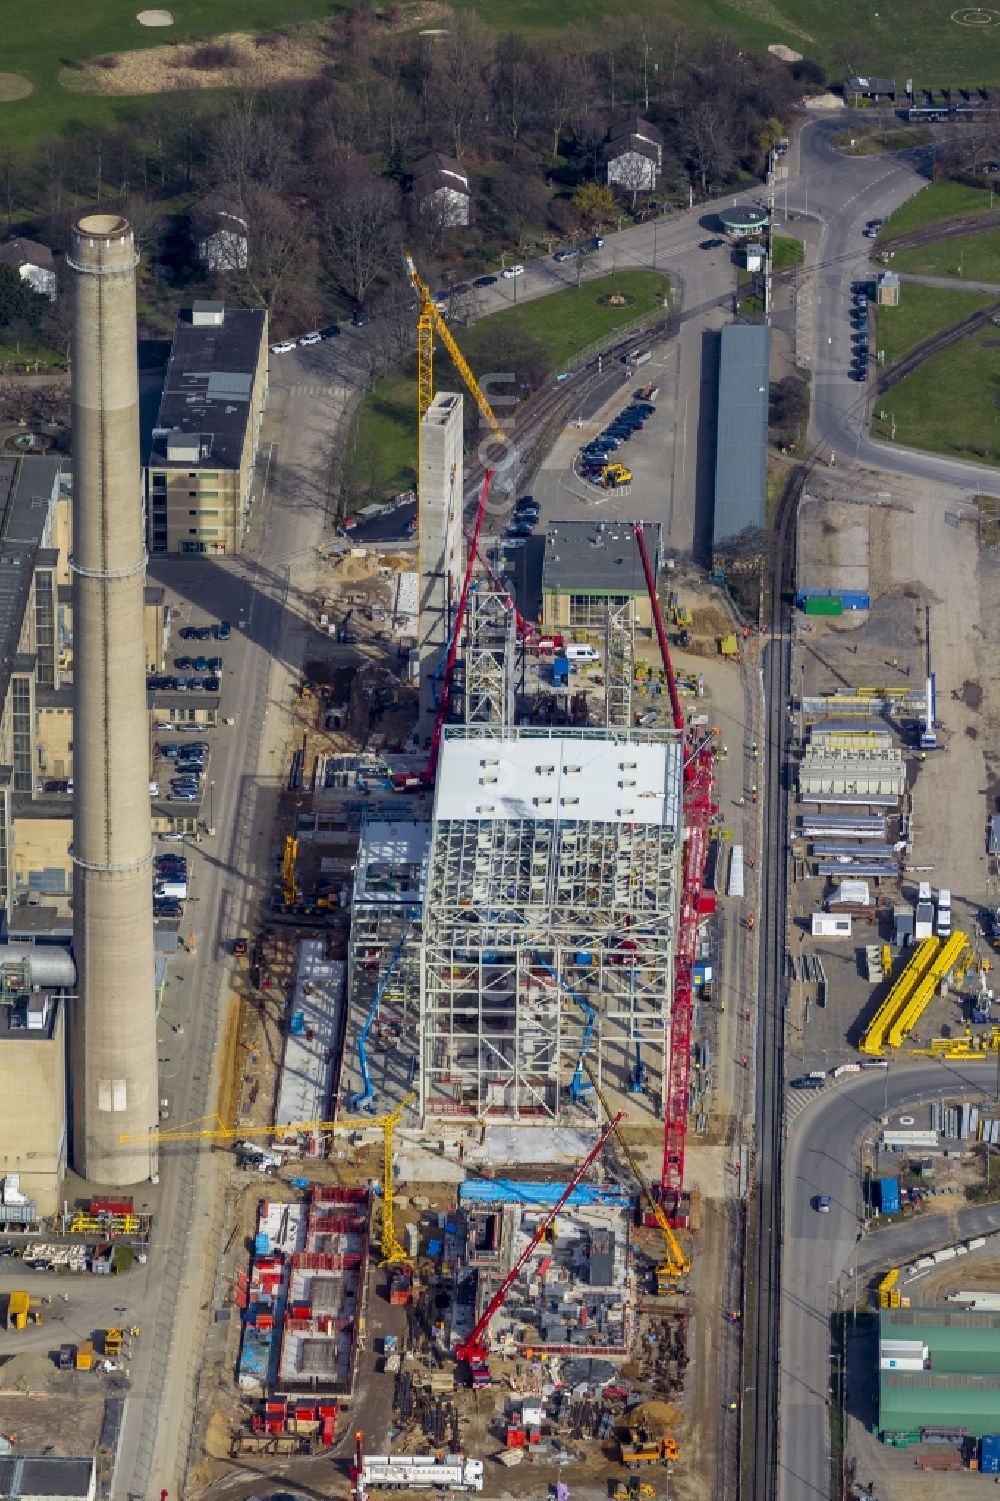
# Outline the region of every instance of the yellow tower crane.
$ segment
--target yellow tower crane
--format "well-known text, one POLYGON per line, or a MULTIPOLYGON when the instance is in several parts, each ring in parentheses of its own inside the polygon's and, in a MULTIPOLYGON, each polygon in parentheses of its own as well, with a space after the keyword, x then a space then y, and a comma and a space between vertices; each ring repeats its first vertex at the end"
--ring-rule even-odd
POLYGON ((432 403, 434 395, 433 370, 435 333, 440 338, 465 384, 499 443, 505 442, 505 436, 492 409, 437 306, 432 292, 417 272, 412 256, 406 252, 405 259, 408 274, 419 299, 418 332, 418 436, 422 421, 432 403))
POLYGON ((391 1112, 377 1117, 342 1117, 334 1121, 311 1121, 243 1128, 219 1126, 161 1131, 138 1135, 122 1134, 118 1139, 120 1143, 148 1142, 155 1143, 227 1141, 255 1137, 277 1137, 308 1134, 328 1134, 347 1129, 365 1130, 377 1127, 383 1131, 383 1158, 381 1244, 382 1266, 407 1261, 407 1253, 396 1237, 394 1225, 394 1191, 393 1150, 394 1130, 406 1108, 417 1096, 412 1090, 391 1112))
MULTIPOLYGON (((676 1282, 691 1270, 691 1262, 683 1251, 665 1212, 652 1193, 641 1167, 617 1123, 613 1131, 665 1242, 666 1259, 655 1267, 656 1292, 661 1296, 680 1290, 676 1282)), ((614 1122, 615 1116, 587 1059, 583 1058, 583 1066, 594 1088, 607 1119, 614 1122)))

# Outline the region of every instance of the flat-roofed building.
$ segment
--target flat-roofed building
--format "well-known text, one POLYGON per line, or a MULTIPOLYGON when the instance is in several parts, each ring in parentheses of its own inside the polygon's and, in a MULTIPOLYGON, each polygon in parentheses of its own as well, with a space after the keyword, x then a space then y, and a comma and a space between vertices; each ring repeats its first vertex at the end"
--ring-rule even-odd
MULTIPOLYGON (((623 521, 552 521, 546 530, 541 582, 543 631, 556 632, 604 633, 609 609, 630 606, 632 627, 639 633, 651 637, 655 625, 633 525, 623 521)), ((646 521, 643 532, 656 579, 659 572, 661 524, 646 521)))
POLYGON ((146 470, 146 497, 150 553, 239 553, 249 518, 252 479, 267 391, 267 312, 262 309, 227 308, 222 302, 197 302, 178 318, 156 423, 151 435, 146 470))

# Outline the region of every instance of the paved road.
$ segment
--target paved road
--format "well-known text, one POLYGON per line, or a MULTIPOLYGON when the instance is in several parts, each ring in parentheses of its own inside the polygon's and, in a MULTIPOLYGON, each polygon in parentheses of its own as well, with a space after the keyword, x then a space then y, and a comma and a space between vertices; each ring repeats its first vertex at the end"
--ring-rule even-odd
MULTIPOLYGON (((914 1220, 891 1232, 880 1232, 857 1246, 863 1206, 859 1170, 861 1137, 882 1115, 887 1104, 892 1114, 923 1101, 990 1093, 995 1085, 995 1063, 982 1064, 913 1063, 879 1074, 850 1075, 818 1094, 790 1126, 785 1152, 784 1260, 781 1305, 781 1459, 778 1501, 824 1501, 829 1492, 829 1426, 827 1400, 831 1350, 830 1317, 840 1284, 846 1291, 860 1273, 889 1257, 917 1255, 922 1245, 939 1245, 941 1230, 934 1218, 914 1220), (813 1206, 816 1195, 831 1195, 831 1214, 819 1215, 813 1206)), ((1000 1227, 1000 1205, 963 1214, 962 1234, 1000 1227)))

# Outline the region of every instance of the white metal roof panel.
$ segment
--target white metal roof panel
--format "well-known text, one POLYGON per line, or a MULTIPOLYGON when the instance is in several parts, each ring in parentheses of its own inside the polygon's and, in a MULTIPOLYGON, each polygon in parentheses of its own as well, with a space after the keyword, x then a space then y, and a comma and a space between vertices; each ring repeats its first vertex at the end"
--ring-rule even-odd
POLYGON ((436 791, 435 819, 475 821, 523 819, 652 824, 674 828, 678 827, 680 794, 680 751, 676 741, 641 743, 599 738, 444 738, 436 791))

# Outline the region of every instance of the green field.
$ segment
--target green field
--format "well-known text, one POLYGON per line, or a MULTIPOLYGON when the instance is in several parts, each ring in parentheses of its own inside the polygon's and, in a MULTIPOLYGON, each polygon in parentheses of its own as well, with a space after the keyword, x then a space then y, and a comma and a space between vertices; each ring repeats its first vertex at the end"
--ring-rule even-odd
POLYGON ((771 243, 772 261, 772 272, 777 273, 802 264, 804 260, 804 245, 802 240, 793 237, 773 235, 771 243))
POLYGON ((883 354, 886 368, 926 339, 960 321, 984 305, 983 294, 925 287, 905 282, 901 289, 900 303, 895 307, 878 307, 876 315, 876 333, 872 346, 883 354))
MULTIPOLYGON (((1000 25, 986 31, 953 23, 948 8, 923 0, 873 13, 868 2, 849 0, 834 8, 813 0, 533 0, 457 0, 475 10, 498 32, 520 30, 544 34, 587 23, 599 27, 611 16, 630 25, 672 18, 685 30, 702 35, 724 27, 739 45, 761 50, 780 41, 825 64, 836 82, 847 72, 847 48, 862 52, 858 63, 866 72, 913 77, 917 86, 973 86, 1000 82, 1000 51, 993 38, 1000 25)), ((177 0, 169 6, 176 23, 168 30, 142 28, 136 20, 137 0, 93 0, 88 4, 48 0, 43 8, 26 0, 4 0, 0 71, 21 75, 34 85, 34 94, 20 101, 0 103, 0 142, 28 146, 45 137, 84 125, 125 119, 150 96, 108 98, 68 93, 58 81, 61 70, 88 57, 179 40, 202 39, 236 30, 265 31, 353 8, 346 0, 177 0)))
MULTIPOLYGON (((668 279, 653 271, 628 270, 494 314, 466 330, 456 330, 456 337, 472 368, 478 375, 491 367, 491 350, 498 332, 513 328, 530 334, 542 345, 555 372, 587 347, 612 337, 616 329, 662 310, 662 299, 669 286, 668 279), (618 291, 634 300, 626 307, 602 306, 597 299, 618 291)), ((352 487, 360 500, 375 499, 412 487, 415 482, 416 442, 416 391, 415 366, 404 372, 394 372, 378 383, 361 404, 348 444, 347 467, 352 487)))
POLYGON ((951 457, 1000 466, 1000 406, 995 395, 1000 384, 1000 330, 980 331, 933 358, 881 397, 875 397, 872 434, 890 440, 894 421, 896 443, 931 451, 951 457))
POLYGON ((954 278, 958 285, 963 280, 1000 284, 1000 233, 991 231, 975 235, 964 236, 897 252, 893 262, 894 269, 920 274, 954 278))
POLYGON ((123 120, 148 103, 151 96, 105 97, 68 92, 58 80, 63 69, 92 56, 153 46, 170 41, 200 40, 231 31, 267 32, 283 25, 310 20, 344 8, 327 0, 163 0, 176 22, 171 28, 145 28, 135 19, 146 0, 92 0, 88 5, 69 0, 47 0, 43 10, 29 0, 5 0, 2 13, 3 44, 0 48, 0 73, 17 74, 32 83, 35 92, 20 100, 0 102, 0 143, 23 147, 77 126, 123 120))
POLYGON ((993 205, 993 196, 988 189, 978 189, 958 182, 940 181, 927 186, 906 202, 886 220, 879 234, 879 243, 893 240, 925 225, 988 211, 993 205))
POLYGON ((845 129, 831 138, 831 145, 849 156, 873 156, 901 151, 928 144, 935 138, 929 129, 912 126, 878 127, 869 128, 859 124, 845 129))

